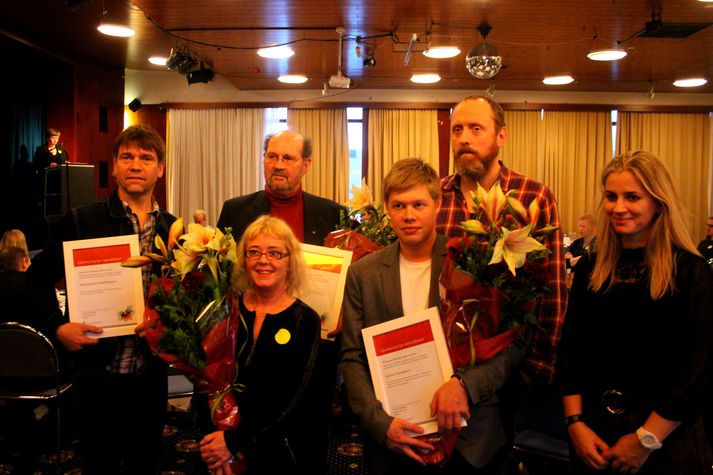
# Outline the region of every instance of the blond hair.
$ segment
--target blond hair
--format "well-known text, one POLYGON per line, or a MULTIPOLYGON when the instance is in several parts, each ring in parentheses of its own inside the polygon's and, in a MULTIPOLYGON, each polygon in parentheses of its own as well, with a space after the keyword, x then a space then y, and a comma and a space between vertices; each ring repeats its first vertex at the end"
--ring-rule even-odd
POLYGON ((288 255, 288 270, 285 284, 287 293, 295 297, 304 295, 308 282, 308 270, 298 241, 290 227, 282 219, 268 215, 262 215, 250 224, 246 229, 237 247, 237 264, 236 269, 238 273, 237 289, 244 292, 254 292, 254 285, 246 271, 247 263, 245 256, 248 244, 261 235, 266 235, 283 241, 288 255))
MULTIPOLYGON (((603 170, 601 182, 603 192, 608 178, 612 173, 630 172, 658 205, 659 212, 654 216, 646 248, 646 264, 648 268, 650 281, 649 288, 651 297, 655 300, 659 299, 667 293, 675 291, 676 260, 674 254, 674 246, 695 254, 699 254, 691 238, 684 218, 685 214, 666 166, 652 153, 643 151, 626 152, 614 158, 603 170)), ((607 290, 614 284, 614 275, 622 250, 620 236, 616 234, 604 209, 604 197, 603 195, 598 209, 597 244, 597 259, 590 277, 589 287, 594 291, 600 291, 608 280, 607 290)))
POLYGON ((434 201, 438 201, 441 197, 440 180, 437 173, 433 167, 419 158, 406 158, 395 162, 388 173, 383 180, 383 197, 385 202, 388 203, 390 195, 395 192, 401 192, 409 189, 415 186, 422 185, 426 186, 430 195, 434 201))
POLYGON ((25 254, 29 255, 29 250, 24 233, 17 229, 12 229, 5 232, 0 240, 0 250, 11 247, 18 247, 22 249, 25 253, 25 254))

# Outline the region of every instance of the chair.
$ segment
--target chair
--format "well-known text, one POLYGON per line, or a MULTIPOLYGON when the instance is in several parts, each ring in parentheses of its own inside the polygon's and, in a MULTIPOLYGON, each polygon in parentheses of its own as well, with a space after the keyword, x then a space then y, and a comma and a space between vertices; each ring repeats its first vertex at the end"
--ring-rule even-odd
POLYGON ((569 449, 569 437, 564 420, 561 398, 553 385, 540 383, 534 383, 528 390, 519 415, 513 443, 514 457, 517 464, 516 472, 520 475, 539 474, 555 475, 568 473, 570 456, 569 449))
POLYGON ((59 376, 59 365, 57 353, 53 345, 48 338, 38 331, 29 326, 14 322, 0 322, 0 399, 11 400, 26 400, 55 401, 57 406, 56 457, 56 463, 59 470, 61 459, 60 436, 60 396, 71 388, 71 382, 61 383, 59 376))

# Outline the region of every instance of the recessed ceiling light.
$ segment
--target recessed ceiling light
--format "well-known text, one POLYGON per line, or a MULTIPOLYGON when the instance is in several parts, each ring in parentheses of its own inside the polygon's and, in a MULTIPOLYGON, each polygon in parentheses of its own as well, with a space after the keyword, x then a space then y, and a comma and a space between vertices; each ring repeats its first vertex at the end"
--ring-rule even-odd
POLYGON ((276 46, 274 47, 262 48, 257 51, 258 55, 264 58, 275 59, 281 59, 288 58, 294 55, 294 51, 288 46, 276 46))
POLYGON ((428 84, 435 83, 441 80, 440 74, 432 73, 419 73, 417 74, 413 74, 410 80, 415 83, 424 84, 428 84))
POLYGON ((461 51, 458 47, 454 46, 437 46, 435 47, 430 47, 422 53, 429 58, 434 58, 438 59, 455 57, 461 53, 461 51))
POLYGON ((162 66, 166 66, 167 61, 167 57, 151 56, 153 57, 149 57, 148 61, 153 64, 156 65, 162 66))
POLYGON ((688 78, 686 79, 679 79, 673 82, 673 85, 677 87, 695 87, 705 85, 708 81, 703 78, 688 78))
POLYGON ((552 76, 544 78, 543 83, 547 85, 564 85, 572 83, 575 79, 569 75, 562 75, 560 76, 552 76))
POLYGON ((597 61, 614 61, 619 60, 627 56, 627 52, 623 50, 617 49, 609 49, 607 50, 603 50, 593 51, 587 54, 587 56, 590 60, 597 61))
POLYGON ((109 36, 120 37, 130 37, 134 35, 135 31, 131 28, 127 26, 123 25, 114 24, 106 23, 101 23, 97 28, 100 32, 104 34, 109 36))
POLYGON ((305 83, 308 79, 306 76, 302 75, 282 75, 278 77, 278 81, 285 83, 292 84, 300 84, 305 83))

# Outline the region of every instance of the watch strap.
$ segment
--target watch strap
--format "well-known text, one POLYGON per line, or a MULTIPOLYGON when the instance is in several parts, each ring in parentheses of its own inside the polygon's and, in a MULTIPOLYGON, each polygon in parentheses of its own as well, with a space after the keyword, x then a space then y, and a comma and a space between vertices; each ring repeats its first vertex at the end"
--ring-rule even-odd
POLYGON ((566 425, 569 426, 575 423, 580 422, 585 422, 585 418, 584 418, 583 414, 572 414, 574 415, 567 416, 565 419, 566 425))

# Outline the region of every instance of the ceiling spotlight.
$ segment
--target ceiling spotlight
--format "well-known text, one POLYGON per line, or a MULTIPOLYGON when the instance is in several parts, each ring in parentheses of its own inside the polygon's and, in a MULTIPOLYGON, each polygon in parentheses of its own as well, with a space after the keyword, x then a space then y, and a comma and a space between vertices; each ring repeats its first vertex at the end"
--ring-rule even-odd
MULTIPOLYGON (((466 58, 466 68, 470 74, 479 79, 489 79, 495 76, 500 70, 502 66, 502 58, 495 47, 488 43, 479 43, 470 50, 466 58)), ((492 28, 484 19, 477 28, 484 41, 492 28)))
POLYGON ((436 47, 430 47, 422 53, 429 58, 441 59, 454 57, 460 54, 461 50, 455 46, 438 46, 436 47))
POLYGON ((275 47, 270 47, 258 49, 257 54, 263 58, 274 59, 283 59, 291 57, 295 54, 293 50, 288 46, 273 46, 275 47))
POLYGON ((300 84, 305 83, 308 79, 306 76, 302 75, 282 75, 278 77, 278 81, 283 83, 292 84, 300 84))
POLYGON ((100 32, 106 35, 116 37, 124 37, 124 38, 133 36, 135 34, 135 30, 127 26, 123 25, 107 23, 102 22, 97 28, 100 32))
POLYGON ((435 83, 441 80, 441 76, 436 73, 416 73, 418 74, 413 74, 410 80, 415 83, 422 84, 428 84, 435 83))
POLYGON ((148 60, 151 64, 162 66, 166 66, 167 61, 167 57, 163 57, 153 56, 154 57, 149 57, 148 60))
POLYGON ((204 67, 202 62, 199 70, 191 71, 186 74, 186 78, 189 85, 197 83, 207 83, 213 80, 214 76, 213 70, 204 67))
POLYGON ((673 82, 673 85, 677 87, 696 87, 704 85, 709 81, 703 78, 688 78, 686 79, 679 79, 673 82))
POLYGON ((173 48, 166 62, 166 66, 171 70, 175 70, 181 74, 186 75, 198 64, 197 60, 193 57, 190 54, 185 48, 173 48))
POLYGON ((627 52, 623 50, 619 49, 609 49, 605 50, 592 51, 586 55, 590 60, 597 61, 614 61, 619 60, 627 56, 627 52))
POLYGON ((569 75, 561 75, 559 76, 552 76, 544 78, 543 83, 547 85, 564 85, 572 83, 575 79, 569 75))

